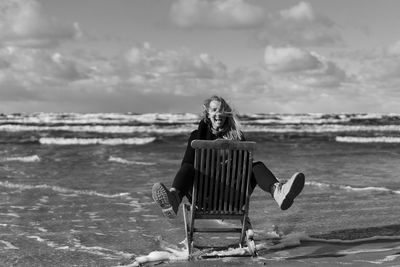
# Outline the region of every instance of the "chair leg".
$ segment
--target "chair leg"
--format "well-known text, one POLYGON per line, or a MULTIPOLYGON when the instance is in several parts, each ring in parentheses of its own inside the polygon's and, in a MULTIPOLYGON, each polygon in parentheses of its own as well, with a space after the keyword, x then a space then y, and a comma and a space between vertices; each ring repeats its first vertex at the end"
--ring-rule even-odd
POLYGON ((257 251, 254 239, 254 232, 249 218, 247 216, 245 220, 246 228, 245 226, 246 232, 246 243, 250 253, 253 257, 256 256, 257 256, 257 251))
POLYGON ((192 238, 191 230, 190 226, 189 215, 190 206, 188 204, 184 204, 183 206, 182 204, 183 212, 184 224, 185 228, 186 242, 185 244, 188 251, 189 260, 191 258, 192 248, 193 243, 192 238))

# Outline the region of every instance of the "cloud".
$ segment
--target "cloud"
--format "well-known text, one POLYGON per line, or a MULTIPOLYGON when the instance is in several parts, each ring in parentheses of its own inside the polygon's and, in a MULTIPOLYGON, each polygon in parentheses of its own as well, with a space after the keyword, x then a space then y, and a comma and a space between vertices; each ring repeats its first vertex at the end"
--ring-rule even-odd
POLYGON ((81 32, 77 23, 70 25, 65 25, 46 14, 43 8, 39 2, 32 0, 2 0, 0 3, 0 44, 9 46, 32 47, 52 47, 57 46, 60 42, 73 39, 79 36, 81 32))
POLYGON ((337 25, 330 19, 316 12, 310 4, 306 2, 301 2, 287 9, 282 10, 276 15, 271 15, 269 20, 264 27, 257 31, 255 35, 255 39, 259 44, 266 45, 289 45, 305 47, 308 46, 323 46, 336 44, 340 44, 342 41, 337 25))
POLYGON ((329 88, 339 86, 350 79, 348 75, 341 69, 337 65, 314 52, 310 52, 296 47, 275 47, 267 46, 265 50, 265 68, 276 75, 297 85, 296 87, 302 86, 318 88, 329 88))
POLYGON ((178 26, 184 28, 206 27, 207 28, 240 28, 259 27, 265 22, 265 11, 260 7, 251 4, 243 0, 214 0, 210 1, 206 0, 177 0, 171 5, 170 16, 173 23, 178 26))
MULTIPOLYGON (((4 48, 0 48, 0 57, 3 63, 0 69, 0 98, 2 102, 37 101, 46 101, 54 98, 60 88, 65 88, 80 80, 88 78, 88 69, 75 61, 66 57, 59 53, 39 49, 15 47, 8 47, 4 48)), ((71 93, 70 88, 65 91, 71 93)), ((56 101, 63 101, 61 98, 56 101)))
MULTIPOLYGON (((16 108, 19 101, 28 101, 36 108, 53 107, 62 110, 76 110, 104 108, 107 103, 114 103, 113 106, 128 110, 130 107, 128 99, 137 103, 137 107, 145 108, 145 106, 139 99, 145 100, 147 104, 151 98, 168 99, 172 100, 174 95, 177 99, 184 99, 195 96, 206 96, 211 91, 219 91, 226 86, 227 76, 227 68, 223 63, 207 53, 194 55, 184 48, 173 50, 162 50, 152 47, 148 42, 140 45, 135 45, 117 57, 104 58, 104 55, 95 55, 89 52, 80 51, 78 55, 63 53, 45 49, 18 47, 12 47, 0 48, 0 89, 0 100, 3 106, 11 101, 16 108), (43 105, 33 104, 41 101, 43 105), (82 105, 79 109, 78 102, 82 105), (58 107, 53 103, 59 103, 58 107)), ((158 108, 166 106, 160 104, 158 108)))
MULTIPOLYGON (((57 52, 53 50, 21 47, 0 48, 0 112, 43 111, 108 112, 197 112, 203 99, 213 94, 219 94, 231 100, 239 112, 300 112, 381 111, 390 109, 384 103, 388 96, 395 95, 395 77, 385 83, 359 76, 358 79, 354 79, 331 59, 326 58, 315 52, 292 46, 268 46, 265 50, 265 66, 243 67, 231 70, 219 59, 207 53, 194 54, 186 48, 168 49, 158 49, 148 42, 132 46, 116 57, 107 57, 83 50, 78 53, 57 52)), ((380 60, 395 61, 396 57, 390 56, 388 48, 375 55, 380 60)), ((377 66, 378 59, 372 60, 372 56, 359 64, 369 63, 370 68, 368 74, 384 65, 377 66)))
POLYGON ((271 71, 276 72, 289 72, 309 70, 319 68, 322 64, 318 58, 310 53, 304 50, 298 48, 292 47, 281 47, 275 48, 271 46, 267 46, 265 50, 264 56, 266 68, 271 71))
POLYGON ((394 88, 391 90, 397 90, 400 84, 400 40, 384 47, 380 47, 367 51, 360 50, 351 52, 341 56, 350 58, 356 64, 356 75, 361 83, 371 83, 375 84, 379 83, 381 88, 382 87, 394 88))
POLYGON ((208 54, 204 53, 196 56, 191 55, 186 49, 176 50, 159 50, 144 42, 144 44, 131 47, 123 56, 121 62, 117 68, 118 74, 126 78, 126 82, 145 87, 145 92, 153 92, 166 91, 176 94, 189 94, 196 91, 198 83, 218 84, 218 80, 223 80, 227 72, 227 68, 224 64, 208 54))
POLYGON ((316 12, 309 2, 301 2, 286 9, 281 10, 276 13, 268 13, 264 7, 254 5, 244 0, 177 0, 171 5, 170 12, 170 18, 175 25, 182 28, 193 29, 197 28, 220 29, 245 29, 249 30, 249 36, 253 36, 255 42, 261 45, 289 45, 305 47, 308 46, 323 46, 341 44, 343 39, 339 33, 339 27, 331 20, 327 17, 316 12))
POLYGON ((400 56, 400 40, 395 43, 388 46, 387 50, 386 50, 388 55, 391 56, 400 56))
POLYGON ((36 83, 45 83, 49 81, 58 81, 56 82, 64 81, 69 82, 85 78, 84 71, 79 69, 79 67, 77 63, 65 57, 59 53, 36 49, 29 48, 7 47, 0 49, 0 55, 7 64, 1 71, 9 73, 12 76, 19 77, 22 82, 27 84, 36 83))
POLYGON ((280 11, 281 17, 286 20, 303 21, 311 21, 315 20, 315 15, 313 10, 310 4, 305 2, 300 2, 299 4, 288 9, 280 11))

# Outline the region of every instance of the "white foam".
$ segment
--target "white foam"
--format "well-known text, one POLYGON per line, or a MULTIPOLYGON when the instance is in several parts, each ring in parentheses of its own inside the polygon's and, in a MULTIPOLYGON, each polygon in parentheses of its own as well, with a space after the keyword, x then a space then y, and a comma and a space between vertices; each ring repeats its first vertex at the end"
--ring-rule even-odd
POLYGON ((39 143, 47 145, 95 145, 99 144, 106 145, 142 145, 147 144, 152 142, 157 138, 153 137, 146 137, 142 138, 40 138, 39 143))
POLYGON ((134 255, 133 254, 114 250, 98 246, 86 246, 81 244, 80 240, 76 239, 78 238, 74 238, 72 239, 73 243, 74 247, 69 250, 74 250, 91 254, 101 256, 107 259, 113 259, 130 258, 134 255))
POLYGON ((37 132, 44 131, 58 131, 79 132, 102 133, 143 133, 173 134, 181 133, 185 133, 189 132, 193 130, 193 126, 184 125, 178 126, 163 126, 163 127, 151 125, 149 126, 125 126, 111 125, 113 126, 105 125, 86 125, 78 126, 74 125, 52 126, 21 125, 3 124, 5 125, 0 125, 0 131, 17 132, 33 131, 37 132))
POLYGON ((67 194, 72 194, 72 197, 80 195, 84 195, 101 197, 108 198, 122 198, 129 201, 133 205, 135 204, 140 205, 137 201, 133 203, 134 198, 130 197, 130 194, 125 192, 126 193, 109 194, 101 193, 91 190, 78 190, 72 189, 56 186, 52 186, 45 184, 37 185, 33 185, 21 184, 11 183, 7 181, 4 182, 0 181, 0 186, 7 188, 12 188, 22 190, 43 189, 47 189, 52 190, 56 192, 67 194))
POLYGON ((350 121, 350 117, 343 114, 338 115, 334 116, 324 117, 324 114, 314 113, 316 114, 265 114, 256 116, 252 115, 246 115, 253 119, 247 122, 245 121, 242 123, 261 124, 325 124, 330 123, 328 124, 339 123, 345 123, 350 121))
POLYGON ((363 137, 343 136, 338 136, 334 139, 338 142, 351 143, 400 143, 400 137, 389 136, 373 137, 363 137))
POLYGON ((40 236, 27 235, 26 237, 30 239, 33 239, 37 241, 38 242, 44 243, 48 246, 54 248, 60 247, 58 245, 58 244, 52 241, 50 241, 46 239, 39 237, 40 236))
POLYGON ((7 216, 11 217, 20 218, 21 216, 16 213, 9 212, 11 213, 0 213, 1 216, 7 216))
POLYGON ((279 133, 328 133, 351 132, 369 132, 373 131, 378 132, 400 132, 400 125, 353 125, 331 124, 321 124, 323 125, 315 124, 311 124, 301 125, 297 124, 289 125, 247 125, 243 122, 243 127, 244 131, 251 132, 279 133))
POLYGON ((37 155, 31 155, 31 156, 13 157, 7 157, 3 159, 0 160, 1 161, 12 162, 10 161, 25 162, 39 162, 41 160, 39 156, 37 155))
MULTIPOLYGON (((152 262, 169 261, 183 261, 188 260, 188 249, 180 249, 175 246, 168 245, 165 241, 159 240, 161 241, 160 245, 163 251, 154 251, 149 253, 148 255, 136 257, 134 263, 124 266, 126 267, 141 266, 146 263, 152 262)), ((300 241, 308 236, 303 233, 294 233, 286 236, 282 236, 277 245, 275 238, 273 242, 262 243, 256 245, 257 250, 270 250, 281 249, 287 247, 291 247, 300 245, 300 241)), ((235 248, 229 248, 225 250, 221 250, 203 253, 200 257, 212 258, 213 257, 230 257, 246 255, 251 255, 247 247, 239 247, 235 248)), ((183 244, 186 241, 182 241, 183 244)))
POLYGON ((45 124, 49 125, 64 124, 82 125, 87 124, 94 124, 111 125, 126 124, 143 123, 147 124, 160 123, 193 123, 199 120, 199 116, 191 113, 158 113, 136 114, 106 113, 92 113, 87 114, 71 113, 34 113, 32 114, 21 114, 1 116, 0 118, 0 122, 16 124, 45 124))
POLYGON ((384 258, 380 260, 372 261, 365 261, 368 262, 378 264, 384 264, 382 263, 392 262, 396 260, 398 258, 400 258, 400 254, 395 254, 397 255, 389 255, 384 258))
MULTIPOLYGON (((322 243, 345 244, 358 244, 361 242, 371 242, 382 240, 400 240, 400 236, 380 236, 351 240, 329 239, 323 239, 310 237, 304 232, 295 232, 284 235, 275 225, 272 232, 268 232, 267 240, 257 240, 256 245, 256 249, 261 252, 265 252, 300 246, 302 242, 307 241, 322 243)), ((165 261, 171 262, 188 260, 188 253, 187 249, 180 249, 176 246, 168 244, 160 239, 159 238, 162 251, 154 251, 149 253, 148 255, 136 257, 133 263, 122 266, 129 267, 136 267, 148 263, 155 263, 165 261)), ((196 254, 200 257, 205 258, 235 257, 236 256, 250 255, 247 247, 239 247, 235 248, 229 248, 225 250, 220 250, 196 254)), ((396 250, 400 247, 396 247, 394 248, 348 249, 339 250, 334 254, 353 254, 369 252, 378 252, 396 250)), ((385 257, 385 261, 389 261, 394 259, 398 256, 385 257)), ((281 260, 290 257, 292 257, 288 254, 279 258, 281 260)), ((185 244, 185 241, 180 242, 185 244)))
POLYGON ((48 240, 36 235, 26 235, 27 238, 36 240, 38 242, 42 243, 57 250, 64 250, 84 252, 90 254, 101 256, 107 259, 115 259, 128 258, 132 257, 132 254, 120 251, 113 250, 105 248, 98 246, 94 246, 90 247, 82 245, 80 241, 76 238, 72 239, 74 245, 72 246, 61 245, 53 241, 48 240))
MULTIPOLYGON (((302 239, 304 241, 313 241, 323 243, 331 243, 348 244, 366 242, 382 241, 393 240, 400 240, 400 236, 376 236, 365 238, 353 239, 349 240, 337 239, 325 239, 309 237, 310 236, 305 235, 302 239)), ((347 250, 342 250, 345 251, 347 250)))
POLYGON ((8 250, 12 249, 14 250, 18 250, 19 248, 15 246, 11 243, 7 241, 1 240, 0 241, 0 242, 4 244, 5 245, 4 249, 8 250))
POLYGON ((325 183, 321 182, 311 181, 306 181, 305 184, 310 186, 314 186, 322 188, 337 188, 348 191, 360 191, 358 192, 366 191, 385 192, 395 194, 400 194, 400 190, 394 190, 384 187, 376 187, 372 186, 366 187, 355 187, 347 185, 341 185, 325 183))
POLYGON ((108 161, 113 162, 122 163, 120 164, 135 165, 144 165, 148 166, 151 165, 155 165, 155 163, 151 162, 146 162, 138 161, 128 160, 118 157, 110 156, 108 160, 108 161))

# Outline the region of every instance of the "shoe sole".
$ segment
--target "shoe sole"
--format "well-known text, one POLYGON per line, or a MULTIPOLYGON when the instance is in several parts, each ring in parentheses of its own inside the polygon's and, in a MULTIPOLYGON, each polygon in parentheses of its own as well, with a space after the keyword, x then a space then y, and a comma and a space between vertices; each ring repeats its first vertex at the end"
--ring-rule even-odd
POLYGON ((173 208, 170 203, 170 201, 168 195, 168 190, 164 185, 160 183, 157 183, 153 185, 152 192, 152 197, 155 202, 161 207, 163 215, 167 217, 168 218, 175 218, 177 214, 174 212, 173 208))
POLYGON ((294 179, 293 183, 289 192, 286 197, 283 201, 281 206, 281 210, 286 210, 291 207, 294 201, 294 200, 300 193, 304 187, 305 181, 305 177, 303 173, 298 173, 294 179))

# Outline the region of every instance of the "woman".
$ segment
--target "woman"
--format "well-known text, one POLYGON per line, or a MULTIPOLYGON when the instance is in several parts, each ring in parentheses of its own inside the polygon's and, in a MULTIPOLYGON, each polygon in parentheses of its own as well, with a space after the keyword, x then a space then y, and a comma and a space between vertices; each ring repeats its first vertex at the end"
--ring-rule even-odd
MULTIPOLYGON (((209 140, 214 140, 220 138, 232 140, 245 140, 243 134, 240 130, 240 126, 236 117, 231 108, 223 98, 218 96, 213 96, 204 101, 203 109, 203 117, 198 126, 198 129, 192 132, 189 138, 185 154, 181 166, 174 179, 171 189, 168 189, 163 183, 157 183, 153 185, 152 192, 153 199, 161 208, 164 215, 169 218, 174 218, 177 214, 178 209, 183 197, 186 196, 190 201, 190 197, 195 173, 194 166, 194 150, 191 146, 191 142, 196 139, 209 140)), ((300 193, 304 186, 305 178, 302 173, 296 173, 284 184, 279 182, 271 171, 261 162, 253 162, 252 175, 250 183, 252 191, 257 184, 263 190, 270 193, 276 201, 282 210, 286 210, 292 205, 294 200, 300 193)))

